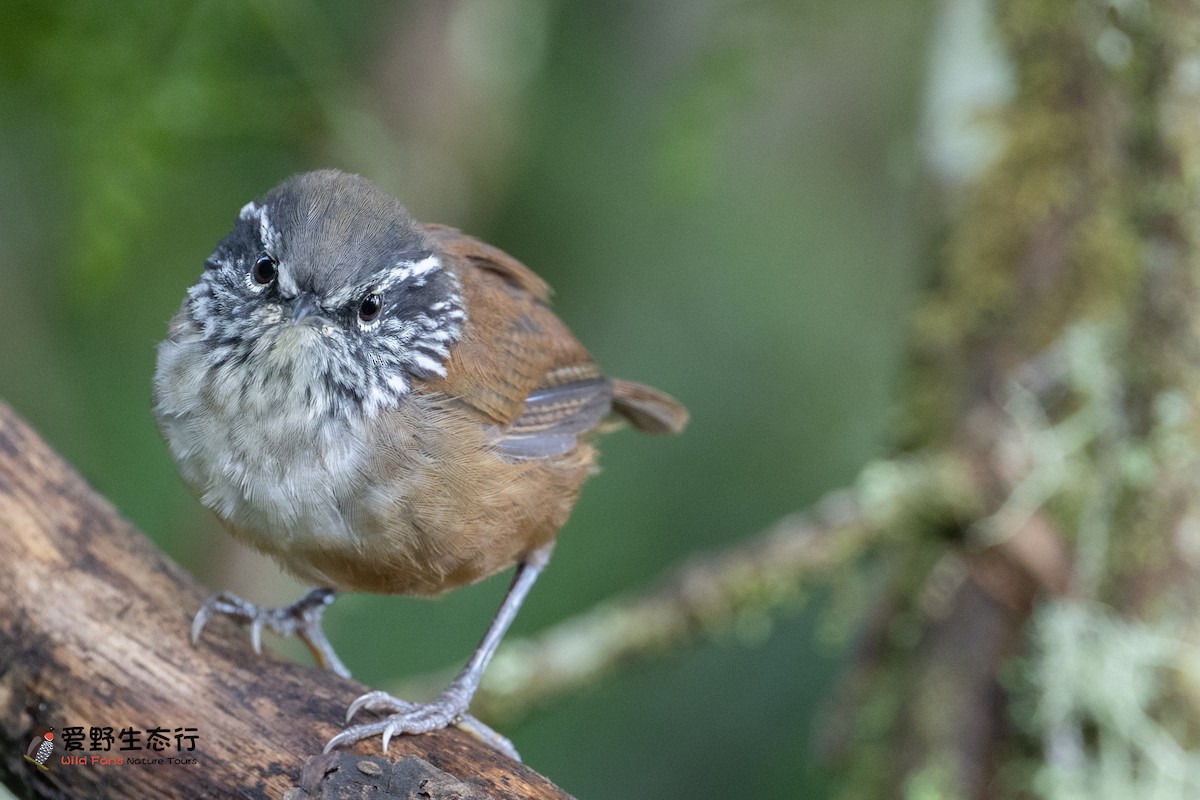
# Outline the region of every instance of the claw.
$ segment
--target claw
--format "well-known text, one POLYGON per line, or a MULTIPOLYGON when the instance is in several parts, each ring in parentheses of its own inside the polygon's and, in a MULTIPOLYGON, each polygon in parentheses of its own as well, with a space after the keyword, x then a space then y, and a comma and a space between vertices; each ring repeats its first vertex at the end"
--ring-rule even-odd
POLYGON ((344 677, 350 677, 349 671, 339 659, 321 630, 321 617, 336 595, 332 589, 314 589, 293 605, 281 608, 260 608, 229 592, 222 592, 207 599, 197 613, 192 626, 192 643, 196 644, 209 620, 218 612, 249 623, 251 642, 255 653, 262 654, 262 630, 267 627, 284 636, 296 636, 308 647, 318 666, 326 668, 344 677))
POLYGON ((202 632, 210 616, 206 606, 202 606, 200 610, 196 615, 193 621, 191 632, 191 643, 194 645, 198 643, 202 632))
POLYGON ((323 753, 328 753, 337 747, 353 745, 357 742, 374 735, 382 733, 388 724, 387 722, 377 722, 348 729, 332 737, 323 749, 323 753))
POLYGON ((266 623, 265 619, 261 616, 256 616, 252 622, 250 630, 252 646, 256 654, 261 655, 262 651, 262 632, 263 628, 266 623))
POLYGON ((374 711, 388 711, 396 713, 410 713, 420 706, 416 704, 396 698, 382 691, 372 691, 360 696, 350 704, 347 710, 345 721, 347 723, 361 710, 365 708, 374 711))
POLYGON ((497 749, 519 761, 519 757, 511 742, 467 713, 468 707, 486 667, 524 599, 548 559, 551 545, 546 545, 532 553, 519 565, 510 589, 480 644, 465 667, 436 702, 426 705, 413 704, 378 691, 367 693, 354 700, 347 709, 346 724, 362 709, 394 712, 380 722, 348 727, 328 741, 324 749, 325 754, 339 746, 351 744, 381 733, 383 749, 387 751, 390 741, 397 735, 426 733, 453 724, 461 727, 497 749))
POLYGON ((254 608, 240 598, 228 592, 222 592, 206 599, 198 611, 193 621, 192 630, 192 643, 197 644, 204 629, 216 612, 237 616, 246 615, 246 608, 254 608))
POLYGON ((522 761, 519 753, 511 741, 507 738, 476 718, 468 714, 460 714, 454 721, 454 725, 467 732, 518 762, 522 761))
POLYGON ((389 716, 379 722, 362 724, 348 728, 331 740, 329 747, 337 746, 343 743, 352 743, 377 734, 383 734, 385 749, 388 742, 398 734, 420 734, 455 724, 465 712, 465 702, 456 692, 448 691, 436 702, 429 704, 417 704, 395 698, 381 691, 373 691, 358 698, 348 707, 347 722, 363 709, 391 712, 389 716))
POLYGON ((347 710, 344 723, 348 724, 351 720, 370 700, 374 692, 372 692, 359 697, 351 703, 347 710))
POLYGON ((440 729, 452 724, 473 735, 516 761, 521 760, 518 752, 509 740, 460 708, 461 700, 452 694, 444 696, 435 703, 425 705, 410 703, 379 692, 372 692, 355 700, 351 714, 363 708, 395 710, 393 714, 379 721, 349 727, 331 738, 322 751, 328 753, 338 747, 351 745, 376 735, 382 735, 383 752, 387 753, 391 741, 403 734, 418 734, 440 729))

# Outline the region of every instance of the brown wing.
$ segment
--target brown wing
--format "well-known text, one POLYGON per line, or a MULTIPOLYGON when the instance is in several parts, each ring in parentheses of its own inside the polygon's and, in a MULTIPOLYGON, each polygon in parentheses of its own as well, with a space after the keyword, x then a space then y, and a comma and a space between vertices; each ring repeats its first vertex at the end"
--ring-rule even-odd
POLYGON ((542 458, 569 451, 576 446, 578 436, 597 427, 612 410, 612 386, 568 328, 548 307, 549 285, 522 264, 501 251, 445 226, 426 226, 429 239, 442 257, 445 266, 459 277, 468 314, 461 341, 453 349, 445 378, 431 383, 430 388, 460 399, 496 428, 496 446, 514 458, 542 458))
POLYGON ((427 224, 422 227, 427 236, 442 254, 480 269, 498 275, 516 287, 522 289, 534 298, 544 303, 548 301, 551 293, 549 285, 533 271, 503 251, 469 236, 454 228, 438 224, 427 224))

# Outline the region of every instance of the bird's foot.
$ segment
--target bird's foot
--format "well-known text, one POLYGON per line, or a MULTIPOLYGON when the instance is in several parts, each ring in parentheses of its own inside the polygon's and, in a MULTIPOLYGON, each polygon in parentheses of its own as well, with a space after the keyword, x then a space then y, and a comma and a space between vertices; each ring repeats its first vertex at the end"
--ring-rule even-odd
POLYGON ((347 746, 376 735, 382 735, 383 751, 387 752, 390 739, 401 734, 419 734, 441 729, 452 724, 470 733, 514 760, 520 761, 520 757, 511 741, 474 717, 466 713, 470 699, 468 694, 452 685, 436 702, 425 704, 414 703, 396 698, 382 691, 373 691, 359 697, 349 706, 346 717, 347 723, 362 709, 389 714, 376 722, 355 725, 347 728, 332 738, 323 749, 327 753, 336 747, 347 746))
POLYGON ((321 627, 323 614, 336 596, 335 590, 317 587, 296 602, 286 607, 260 607, 229 592, 222 592, 207 599, 196 614, 192 628, 192 642, 196 643, 208 621, 217 614, 227 615, 245 623, 249 623, 252 643, 255 653, 261 653, 262 629, 268 628, 283 636, 294 636, 307 646, 319 666, 330 670, 343 677, 350 678, 350 673, 332 648, 321 627))

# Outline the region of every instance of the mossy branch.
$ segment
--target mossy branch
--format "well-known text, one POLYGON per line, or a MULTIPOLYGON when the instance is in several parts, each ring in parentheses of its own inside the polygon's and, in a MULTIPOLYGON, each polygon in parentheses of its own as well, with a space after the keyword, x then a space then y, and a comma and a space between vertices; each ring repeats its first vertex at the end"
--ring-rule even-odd
MULTIPOLYGON (((538 707, 588 687, 632 663, 672 656, 704 640, 759 628, 760 621, 795 611, 804 602, 806 591, 854 570, 865 555, 904 541, 913 531, 931 526, 952 528, 978 511, 979 497, 966 479, 969 473, 956 458, 949 457, 878 462, 867 466, 855 487, 830 493, 808 513, 789 515, 762 533, 717 552, 696 555, 666 572, 650 589, 611 599, 530 638, 508 640, 497 654, 472 705, 472 713, 497 724, 510 725, 538 707)), ((397 693, 417 695, 445 682, 444 673, 395 686, 397 693)))

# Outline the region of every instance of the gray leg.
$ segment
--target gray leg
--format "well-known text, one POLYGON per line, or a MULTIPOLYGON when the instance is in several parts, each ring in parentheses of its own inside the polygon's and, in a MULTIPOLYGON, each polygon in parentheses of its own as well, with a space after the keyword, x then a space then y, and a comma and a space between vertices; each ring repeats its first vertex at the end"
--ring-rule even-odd
POLYGON ((484 637, 465 667, 435 702, 428 704, 417 704, 398 699, 380 691, 371 692, 360 697, 351 704, 347 713, 347 722, 361 709, 393 713, 378 722, 357 725, 348 728, 331 739, 325 748, 325 752, 382 733, 383 748, 386 753, 391 737, 404 733, 417 734, 439 729, 451 724, 458 724, 511 756, 517 755, 506 739, 466 713, 472 698, 478 688, 483 673, 537 578, 548 562, 553 547, 552 543, 535 551, 518 566, 512 585, 484 637))
POLYGON ((323 614, 335 598, 336 592, 329 588, 315 588, 291 606, 277 608, 265 608, 257 606, 229 592, 222 592, 207 599, 198 612, 193 622, 192 633, 193 644, 198 641, 205 625, 215 614, 224 614, 250 624, 252 644, 256 653, 261 653, 261 637, 263 628, 268 627, 283 636, 295 636, 308 647, 318 666, 330 670, 343 677, 350 678, 350 672, 338 657, 323 632, 321 624, 323 614))

